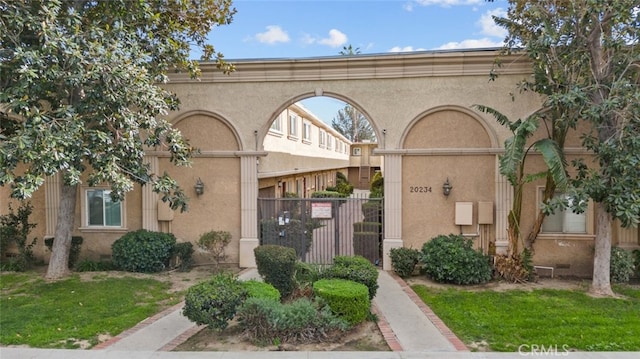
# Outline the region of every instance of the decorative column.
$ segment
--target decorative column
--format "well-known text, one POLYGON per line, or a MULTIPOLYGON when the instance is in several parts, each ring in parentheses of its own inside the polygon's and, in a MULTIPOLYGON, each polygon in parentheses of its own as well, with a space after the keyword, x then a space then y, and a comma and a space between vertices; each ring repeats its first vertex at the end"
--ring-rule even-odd
MULTIPOLYGON (((141 186, 142 196, 142 228, 151 231, 159 231, 158 218, 158 201, 159 197, 157 193, 153 192, 151 185, 141 186)), ((144 157, 143 161, 149 163, 151 173, 158 173, 158 158, 155 156, 150 156, 148 155, 144 157)))
POLYGON ((503 254, 507 253, 508 247, 508 216, 512 206, 513 198, 513 186, 508 182, 507 178, 500 174, 499 167, 499 156, 496 154, 495 175, 495 186, 496 190, 495 194, 496 210, 496 223, 495 228, 496 232, 495 236, 496 240, 496 254, 503 254))
POLYGON ((402 151, 383 151, 384 157, 384 228, 383 251, 383 270, 393 270, 389 253, 392 248, 396 248, 403 247, 402 232, 402 151))
POLYGON ((254 249, 259 245, 258 230, 258 210, 257 206, 258 190, 258 175, 257 171, 258 157, 266 155, 264 152, 240 152, 241 176, 241 236, 239 246, 239 266, 242 268, 251 268, 256 267, 256 263, 254 253, 254 249))
POLYGON ((61 182, 59 172, 53 175, 45 178, 45 207, 46 225, 46 229, 44 237, 47 238, 54 237, 57 223, 58 209, 60 200, 61 182))

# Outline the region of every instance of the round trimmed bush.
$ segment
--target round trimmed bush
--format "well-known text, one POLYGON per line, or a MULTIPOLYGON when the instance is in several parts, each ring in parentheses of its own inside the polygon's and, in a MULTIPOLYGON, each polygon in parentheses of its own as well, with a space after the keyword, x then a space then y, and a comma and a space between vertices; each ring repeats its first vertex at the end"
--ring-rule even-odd
POLYGON ((233 319, 239 306, 243 303, 247 296, 247 291, 238 279, 233 274, 227 273, 221 273, 214 276, 207 281, 200 283, 189 288, 185 296, 185 305, 182 312, 185 317, 199 325, 207 325, 210 329, 223 330, 228 326, 228 322, 233 319))
POLYGON ((164 270, 168 265, 176 243, 176 239, 173 234, 143 230, 138 230, 127 233, 117 240, 112 245, 112 259, 115 266, 125 271, 150 273, 164 270))
POLYGON ((361 256, 355 255, 357 256, 338 256, 334 257, 333 265, 322 272, 321 276, 326 279, 336 278, 349 280, 363 284, 368 288, 369 294, 369 299, 373 299, 377 293, 378 285, 377 281, 378 277, 378 271, 374 265, 367 259, 361 256))
POLYGON ((241 283, 244 288, 247 292, 247 297, 250 298, 271 299, 276 301, 280 301, 280 292, 271 284, 252 279, 253 280, 242 281, 241 283))
POLYGON ((335 315, 352 325, 357 324, 365 320, 370 311, 369 289, 364 285, 353 281, 341 279, 322 279, 317 281, 313 285, 314 293, 325 301, 335 315))
POLYGON ((623 249, 618 247, 611 247, 610 268, 610 278, 611 282, 616 283, 625 283, 629 282, 631 276, 634 272, 634 260, 632 252, 623 249))
POLYGON ((451 235, 447 236, 441 235, 434 238, 423 245, 421 262, 423 263, 422 272, 425 273, 435 281, 444 283, 465 284, 474 284, 485 283, 491 279, 492 269, 488 257, 473 249, 471 240, 459 235, 451 235))
POLYGON ((396 274, 403 278, 409 277, 414 272, 415 268, 419 261, 420 257, 420 251, 416 249, 403 247, 393 248, 390 251, 390 257, 393 269, 396 274))

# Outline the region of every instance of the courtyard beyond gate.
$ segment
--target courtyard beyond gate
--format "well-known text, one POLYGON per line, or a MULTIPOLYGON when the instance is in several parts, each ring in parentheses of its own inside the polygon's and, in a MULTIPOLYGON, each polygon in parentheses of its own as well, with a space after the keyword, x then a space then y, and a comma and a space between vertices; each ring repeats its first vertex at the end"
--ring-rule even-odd
POLYGON ((258 198, 259 233, 260 245, 273 244, 294 248, 300 261, 316 264, 331 264, 335 256, 348 256, 359 255, 366 258, 376 265, 382 265, 383 203, 383 198, 368 198, 368 193, 359 193, 348 198, 258 198))

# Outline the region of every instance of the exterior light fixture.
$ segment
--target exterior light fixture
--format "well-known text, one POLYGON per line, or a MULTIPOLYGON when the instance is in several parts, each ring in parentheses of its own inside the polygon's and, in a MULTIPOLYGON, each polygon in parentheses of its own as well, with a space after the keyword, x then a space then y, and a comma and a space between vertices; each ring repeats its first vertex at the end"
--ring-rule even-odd
POLYGON ((195 185, 194 186, 195 191, 198 196, 202 195, 204 192, 204 183, 200 180, 202 179, 198 178, 195 185))
POLYGON ((448 176, 444 184, 443 185, 443 193, 447 198, 451 192, 452 188, 453 188, 449 182, 448 176))

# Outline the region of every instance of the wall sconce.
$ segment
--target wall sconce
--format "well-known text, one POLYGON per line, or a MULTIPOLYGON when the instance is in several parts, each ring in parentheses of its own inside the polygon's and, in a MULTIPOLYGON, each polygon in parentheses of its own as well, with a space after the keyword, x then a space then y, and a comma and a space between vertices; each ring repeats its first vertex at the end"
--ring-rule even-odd
POLYGON ((204 192, 204 183, 200 180, 202 179, 198 178, 195 185, 194 186, 195 191, 198 196, 202 195, 204 192))
POLYGON ((450 194, 453 187, 450 185, 448 177, 447 178, 447 179, 443 185, 443 193, 446 197, 450 194))

